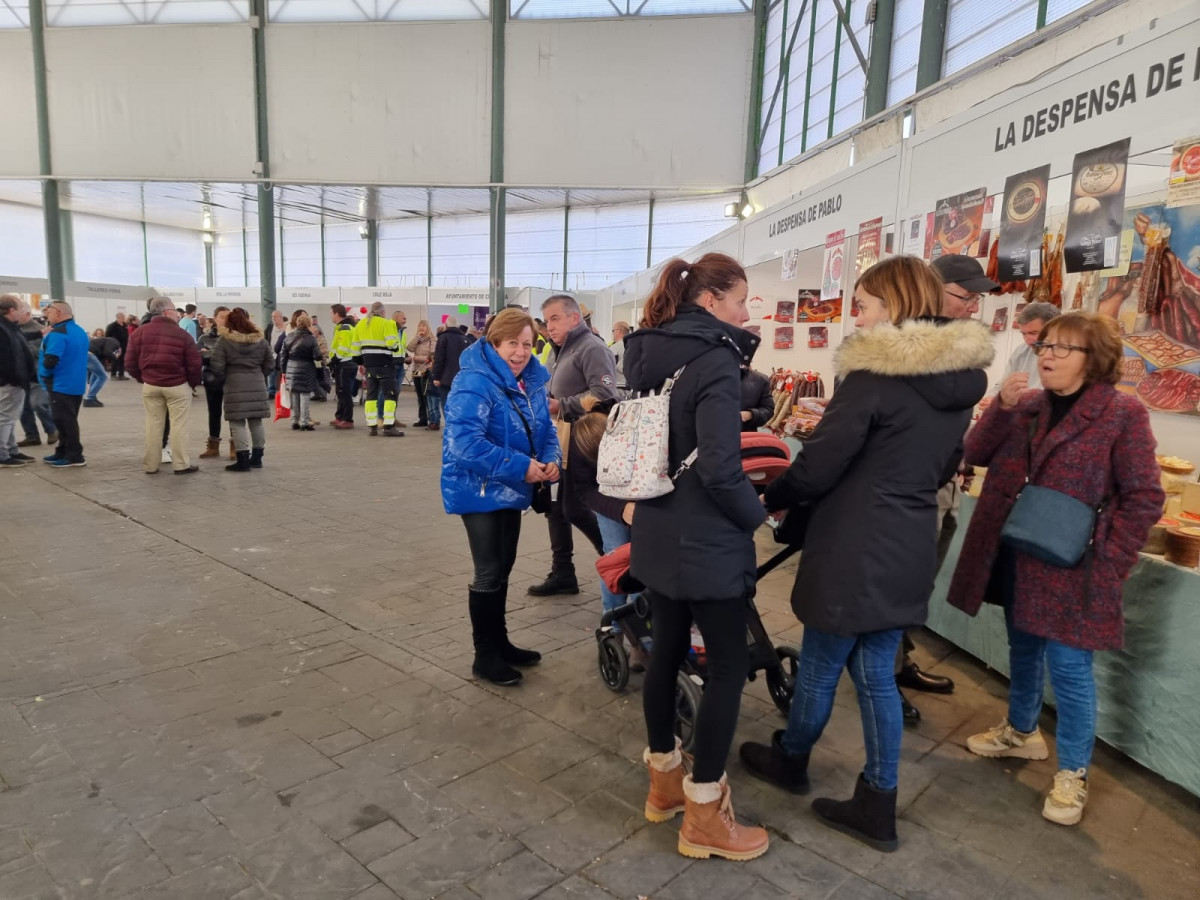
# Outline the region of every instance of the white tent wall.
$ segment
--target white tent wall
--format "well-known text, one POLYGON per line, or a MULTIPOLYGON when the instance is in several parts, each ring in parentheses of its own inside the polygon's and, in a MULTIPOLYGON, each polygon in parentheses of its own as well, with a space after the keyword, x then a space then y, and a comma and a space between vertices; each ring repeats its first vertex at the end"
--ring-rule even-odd
POLYGON ((0 106, 0 122, 4 123, 4 140, 0 142, 0 174, 32 176, 39 172, 38 160, 35 95, 31 45, 27 31, 0 30, 0 106))
POLYGON ((748 14, 705 17, 657 17, 592 20, 519 21, 508 24, 506 38, 505 180, 519 183, 606 186, 730 186, 742 183, 754 18, 748 14))
POLYGON ((0 203, 0 272, 12 275, 43 278, 47 276, 43 216, 40 208, 25 205, 0 203))
MULTIPOLYGON (((256 157, 250 32, 245 25, 88 28, 49 28, 46 32, 48 99, 54 172, 59 176, 137 179, 236 180, 252 178, 256 157)), ((12 35, 28 42, 28 33, 12 35)), ((5 81, 4 94, 14 93, 5 81)))

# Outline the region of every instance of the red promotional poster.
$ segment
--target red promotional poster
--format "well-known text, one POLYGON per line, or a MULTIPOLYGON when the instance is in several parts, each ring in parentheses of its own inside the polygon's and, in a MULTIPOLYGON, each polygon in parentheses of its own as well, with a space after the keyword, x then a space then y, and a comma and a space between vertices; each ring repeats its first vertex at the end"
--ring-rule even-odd
POLYGON ((775 349, 785 350, 794 348, 794 327, 789 325, 775 328, 773 348, 775 349))
POLYGON ((973 191, 948 197, 937 202, 934 215, 934 226, 928 233, 932 239, 930 260, 946 255, 960 254, 978 256, 978 242, 981 237, 987 192, 987 188, 980 188, 973 191))
POLYGON ((775 321, 782 323, 790 323, 795 320, 796 310, 796 302, 789 300, 779 300, 776 306, 775 321))
POLYGON ((844 253, 845 231, 841 230, 828 235, 826 241, 822 269, 821 300, 833 300, 841 295, 845 264, 844 253))
POLYGON ((882 234, 882 218, 877 218, 860 224, 859 228, 858 245, 855 266, 855 279, 879 260, 882 234))
POLYGON ((828 328, 824 326, 813 326, 809 328, 808 345, 811 348, 824 348, 828 347, 828 328))

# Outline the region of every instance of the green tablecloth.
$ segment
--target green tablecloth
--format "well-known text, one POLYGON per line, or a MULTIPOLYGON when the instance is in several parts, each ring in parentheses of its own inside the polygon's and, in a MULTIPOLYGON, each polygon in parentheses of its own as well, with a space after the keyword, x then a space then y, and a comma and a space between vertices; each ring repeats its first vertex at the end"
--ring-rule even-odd
MULTIPOLYGON (((1126 646, 1122 651, 1096 653, 1095 666, 1098 697, 1098 738, 1200 797, 1200 664, 1200 574, 1144 555, 1133 571, 1125 587, 1126 646)), ((1009 669, 1007 637, 1001 608, 986 604, 975 619, 948 605, 945 599, 976 500, 965 496, 960 512, 959 527, 936 583, 927 627, 1007 676, 1009 669)))

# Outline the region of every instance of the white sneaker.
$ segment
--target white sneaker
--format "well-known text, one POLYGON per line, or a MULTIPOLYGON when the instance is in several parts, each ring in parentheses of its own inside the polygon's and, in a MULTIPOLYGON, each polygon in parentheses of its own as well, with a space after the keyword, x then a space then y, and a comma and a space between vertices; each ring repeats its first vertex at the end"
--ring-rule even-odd
POLYGON ((172 463, 172 456, 171 451, 169 447, 164 447, 162 451, 161 460, 161 464, 167 464, 172 463))
POLYGON ((1031 733, 1025 734, 1015 730, 1008 721, 1004 720, 998 725, 982 733, 971 736, 967 739, 967 749, 978 755, 991 758, 1007 757, 1034 760, 1046 760, 1049 754, 1047 745, 1038 728, 1031 733))
POLYGON ((1077 770, 1061 770, 1055 774, 1053 788, 1046 798, 1043 809, 1043 817, 1057 824, 1064 825, 1075 825, 1081 821, 1083 811, 1088 795, 1086 769, 1081 768, 1077 770))

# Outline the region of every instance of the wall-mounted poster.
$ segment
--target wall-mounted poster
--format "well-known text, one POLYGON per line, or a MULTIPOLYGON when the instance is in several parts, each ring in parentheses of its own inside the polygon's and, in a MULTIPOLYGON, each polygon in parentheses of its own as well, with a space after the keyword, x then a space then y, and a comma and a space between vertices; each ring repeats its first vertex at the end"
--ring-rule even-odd
POLYGON ((486 307, 473 307, 473 327, 481 331, 486 325, 489 312, 486 307))
POLYGON ((1125 139, 1075 155, 1073 168, 1071 201, 1068 210, 1064 256, 1067 272, 1072 273, 1116 267, 1118 261, 1124 204, 1127 164, 1130 140, 1125 139))
POLYGON ((785 251, 782 258, 782 265, 781 280, 786 281, 792 280, 797 277, 800 252, 798 249, 794 249, 785 251))
POLYGON ((999 280, 1004 283, 1037 278, 1041 275, 1041 252, 1045 222, 1050 165, 1043 166, 1011 176, 1006 180, 1000 227, 998 256, 999 280))
POLYGON ((845 231, 841 230, 827 235, 822 268, 821 300, 827 300, 834 299, 842 294, 842 281, 845 267, 844 253, 845 231))
POLYGON ((774 318, 775 322, 788 323, 795 321, 796 307, 796 302, 791 300, 778 300, 776 306, 776 310, 774 318))
POLYGON ((773 345, 775 349, 785 350, 794 348, 794 326, 787 325, 778 327, 775 329, 773 345))
POLYGON ((858 235, 858 244, 855 265, 855 280, 865 271, 879 261, 882 235, 882 218, 877 218, 860 224, 858 235))
POLYGON ((983 220, 987 189, 980 188, 969 192, 948 197, 938 201, 934 214, 933 242, 929 259, 936 259, 943 255, 960 254, 974 256, 978 254, 978 244, 983 228, 983 220))
POLYGON ((922 214, 907 220, 903 223, 903 232, 901 238, 901 250, 903 254, 925 258, 926 215, 922 214))
POLYGON ((843 299, 839 296, 831 300, 822 300, 818 291, 802 291, 798 299, 797 322, 840 322, 842 318, 843 299))
POLYGON ((1168 176, 1167 208, 1196 204, 1200 204, 1200 136, 1177 140, 1174 144, 1171 164, 1168 176))
POLYGON ((828 328, 825 326, 813 326, 808 328, 808 346, 811 348, 828 348, 828 328))
POLYGON ((1003 306, 996 309, 993 318, 991 328, 993 332, 1002 332, 1007 328, 1008 314, 1008 306, 1003 306))
POLYGON ((1017 303, 1014 310, 1014 314, 1012 326, 1013 330, 1020 330, 1019 316, 1028 304, 1027 302, 1022 301, 1017 303))

